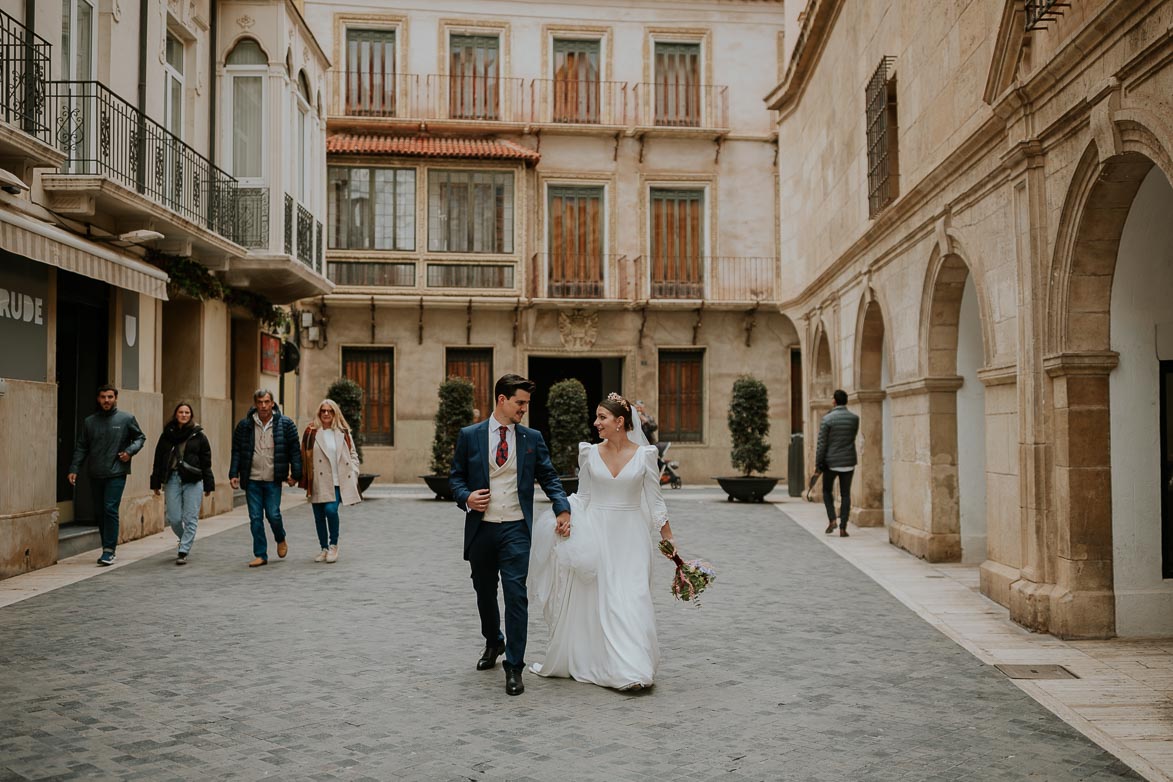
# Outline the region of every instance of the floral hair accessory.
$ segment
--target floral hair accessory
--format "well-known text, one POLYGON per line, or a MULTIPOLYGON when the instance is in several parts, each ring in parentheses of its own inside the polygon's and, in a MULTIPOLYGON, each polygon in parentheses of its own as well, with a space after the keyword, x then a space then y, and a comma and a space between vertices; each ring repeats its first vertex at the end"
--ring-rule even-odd
POLYGON ((630 406, 626 399, 615 392, 608 393, 607 399, 612 402, 620 404, 626 409, 630 410, 630 406))

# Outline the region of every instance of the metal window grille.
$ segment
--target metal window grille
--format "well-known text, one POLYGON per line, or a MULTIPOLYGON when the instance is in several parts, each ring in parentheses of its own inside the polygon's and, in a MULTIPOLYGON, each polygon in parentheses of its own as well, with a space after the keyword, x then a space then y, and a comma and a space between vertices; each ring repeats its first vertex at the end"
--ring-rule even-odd
POLYGON ((897 131, 895 116, 896 105, 895 82, 889 78, 889 71, 894 61, 894 57, 884 57, 869 81, 866 92, 869 216, 874 217, 897 197, 897 159, 896 155, 897 131))
POLYGON ((1048 23, 1057 19, 1062 15, 1064 8, 1070 7, 1071 3, 1052 0, 1026 0, 1025 4, 1026 22, 1025 26, 1028 32, 1042 27, 1046 27, 1048 23))
POLYGON ((297 204, 297 242, 296 249, 298 258, 308 266, 313 266, 313 216, 303 205, 297 204))
POLYGON ((703 442, 703 350, 661 350, 658 357, 658 403, 659 425, 658 436, 661 441, 680 442, 703 442))
POLYGON ((342 348, 343 376, 357 383, 363 390, 362 430, 365 443, 369 445, 394 445, 394 354, 391 348, 342 348))
POLYGON ((293 255, 293 241, 294 231, 293 216, 294 212, 293 207, 294 201, 290 194, 284 193, 284 251, 286 255, 293 255))

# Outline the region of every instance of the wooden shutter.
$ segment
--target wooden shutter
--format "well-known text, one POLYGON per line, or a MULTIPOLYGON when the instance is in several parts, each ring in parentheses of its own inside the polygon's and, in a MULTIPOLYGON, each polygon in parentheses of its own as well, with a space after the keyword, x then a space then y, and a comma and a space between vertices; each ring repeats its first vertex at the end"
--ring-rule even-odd
POLYGON ((373 445, 394 445, 393 414, 394 386, 393 350, 386 348, 343 348, 343 376, 357 383, 364 390, 364 408, 361 429, 364 434, 366 443, 373 445))
POLYGON ((673 126, 696 127, 701 125, 700 44, 656 43, 655 48, 655 65, 656 81, 654 85, 654 123, 659 126, 673 126))
POLYGON ((704 192, 698 190, 651 189, 651 270, 652 296, 659 298, 704 298, 703 253, 703 230, 704 192))
POLYGON ((499 42, 496 36, 469 36, 455 35, 450 38, 449 117, 453 119, 467 119, 494 120, 499 118, 499 42))
POLYGON ((395 116, 395 32, 384 30, 347 30, 345 114, 364 116, 395 116))
POLYGON ((703 387, 702 383, 703 351, 661 351, 659 355, 659 367, 658 400, 659 422, 658 436, 661 441, 682 442, 701 442, 703 438, 703 387))
POLYGON ((599 69, 600 45, 599 41, 555 39, 554 45, 553 121, 568 123, 600 123, 600 108, 599 104, 600 90, 599 69))
POLYGON ((463 349, 451 348, 447 350, 446 361, 446 377, 450 378, 455 377, 467 379, 472 383, 474 388, 473 397, 480 414, 475 420, 480 421, 489 415, 493 408, 492 392, 493 388, 492 371, 492 349, 463 349))
POLYGON ((549 191, 549 292, 551 296, 593 298, 603 296, 604 271, 603 234, 603 187, 552 187, 549 191))

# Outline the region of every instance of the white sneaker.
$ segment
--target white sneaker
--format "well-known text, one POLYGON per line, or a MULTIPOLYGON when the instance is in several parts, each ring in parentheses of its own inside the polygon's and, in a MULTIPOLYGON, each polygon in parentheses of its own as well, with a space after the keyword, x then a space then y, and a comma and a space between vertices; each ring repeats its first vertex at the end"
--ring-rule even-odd
POLYGON ((330 546, 326 555, 325 561, 328 563, 335 563, 338 558, 338 546, 330 546))
POLYGON ((312 560, 316 563, 319 563, 327 561, 328 549, 323 548, 319 554, 312 560))

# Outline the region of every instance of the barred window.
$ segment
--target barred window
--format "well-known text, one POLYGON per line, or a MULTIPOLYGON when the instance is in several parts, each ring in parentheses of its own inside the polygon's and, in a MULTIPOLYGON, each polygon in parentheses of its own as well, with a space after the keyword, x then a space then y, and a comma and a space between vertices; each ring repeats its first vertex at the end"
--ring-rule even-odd
POLYGON ((661 441, 682 442, 703 442, 703 350, 660 350, 658 361, 658 401, 659 423, 658 436, 661 441))
POLYGON ((328 175, 329 223, 329 246, 333 249, 367 249, 411 251, 415 249, 415 173, 414 169, 367 168, 330 166, 328 175))
POLYGON ((493 253, 513 253, 514 187, 512 172, 429 170, 428 250, 435 252, 493 253))
POLYGON ((366 443, 372 445, 394 445, 394 357, 392 348, 350 348, 344 347, 342 351, 343 376, 357 383, 363 390, 363 417, 361 429, 366 443))
POLYGON ((874 217, 899 195, 898 136, 896 84, 896 77, 889 77, 889 72, 894 61, 894 57, 884 57, 869 82, 866 93, 869 211, 869 216, 874 217))
POLYGON ((492 348, 448 348, 446 354, 446 378, 454 377, 468 379, 473 385, 474 405, 479 413, 475 420, 480 421, 489 415, 494 407, 492 396, 493 389, 492 348))

